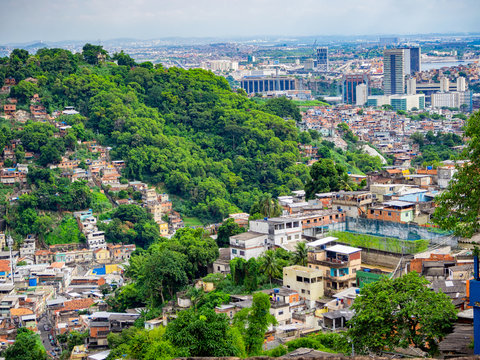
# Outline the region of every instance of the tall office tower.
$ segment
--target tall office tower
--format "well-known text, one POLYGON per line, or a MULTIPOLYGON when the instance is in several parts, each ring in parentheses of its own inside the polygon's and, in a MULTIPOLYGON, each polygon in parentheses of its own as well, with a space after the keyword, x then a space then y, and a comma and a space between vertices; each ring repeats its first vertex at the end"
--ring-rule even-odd
POLYGON ((405 83, 404 60, 404 49, 385 49, 384 52, 384 89, 385 95, 404 94, 405 90, 405 83))
POLYGON ((317 49, 317 69, 320 71, 324 72, 328 72, 329 70, 328 51, 328 47, 320 47, 318 48, 317 49))
POLYGON ((411 47, 409 48, 410 58, 410 73, 413 74, 417 72, 421 71, 421 51, 420 47, 411 47))
POLYGON ((465 92, 466 90, 466 85, 465 78, 463 77, 458 77, 456 83, 458 93, 459 92, 465 92))
POLYGON ((415 95, 416 93, 416 78, 411 78, 407 80, 407 95, 415 95))
POLYGON ((444 77, 440 78, 440 92, 449 92, 449 79, 447 77, 444 77))
POLYGON ((365 105, 368 99, 368 85, 363 83, 356 86, 356 105, 361 106, 365 105))
POLYGON ((368 76, 365 74, 348 74, 344 76, 342 83, 342 88, 343 102, 346 104, 356 104, 357 100, 356 89, 359 84, 366 84, 368 90, 368 76))

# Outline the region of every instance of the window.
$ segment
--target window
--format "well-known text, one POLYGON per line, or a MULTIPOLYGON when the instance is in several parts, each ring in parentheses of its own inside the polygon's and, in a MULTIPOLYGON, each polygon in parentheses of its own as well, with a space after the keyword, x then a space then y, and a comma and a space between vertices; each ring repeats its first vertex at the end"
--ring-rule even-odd
POLYGON ((293 227, 299 227, 299 222, 298 221, 293 223, 293 227))
POLYGON ((314 219, 314 223, 317 223, 318 219, 314 219))
POLYGON ((217 266, 217 270, 220 271, 220 266, 217 266))
POLYGON ((292 228, 292 223, 286 223, 286 228, 288 229, 292 228))
POLYGON ((370 214, 374 214, 374 210, 370 210, 370 214))
POLYGON ((305 294, 305 290, 303 288, 301 291, 302 294, 305 294))
POLYGON ((278 314, 279 315, 283 315, 283 311, 279 311, 278 314))
POLYGON ((241 250, 240 253, 241 256, 244 256, 245 255, 245 251, 241 250))
POLYGON ((297 276, 296 278, 297 282, 303 282, 303 278, 301 276, 297 276))
POLYGON ((309 291, 308 289, 307 294, 310 295, 310 290, 309 291))
POLYGON ((299 239, 300 237, 301 236, 297 234, 296 236, 295 234, 295 239, 299 239))
POLYGON ((337 215, 336 213, 335 218, 338 219, 339 217, 338 213, 337 215))
POLYGON ((236 249, 232 249, 232 254, 237 254, 237 250, 236 249))
POLYGON ((388 211, 388 216, 391 217, 392 216, 390 211, 389 213, 388 211))

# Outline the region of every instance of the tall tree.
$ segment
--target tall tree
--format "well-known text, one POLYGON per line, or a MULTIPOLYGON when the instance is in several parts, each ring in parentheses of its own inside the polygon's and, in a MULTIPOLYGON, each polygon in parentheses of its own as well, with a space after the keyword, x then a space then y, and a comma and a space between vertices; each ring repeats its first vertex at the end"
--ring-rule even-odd
POLYGON ((6 360, 46 360, 47 356, 46 351, 41 341, 39 336, 32 331, 26 328, 19 328, 17 331, 17 336, 16 336, 14 344, 8 347, 3 353, 6 360))
POLYGON ((315 194, 318 193, 337 191, 344 189, 345 185, 342 181, 343 177, 346 172, 344 168, 335 164, 333 160, 329 159, 321 159, 313 164, 310 170, 311 180, 307 182, 305 189, 307 198, 314 198, 315 194))
POLYGON ((258 200, 252 207, 250 210, 250 214, 255 214, 259 213, 265 217, 271 217, 280 216, 282 212, 282 208, 279 204, 277 199, 274 199, 270 193, 266 193, 261 196, 258 200))
POLYGON ((217 234, 217 243, 219 247, 229 247, 230 242, 229 239, 231 236, 236 235, 242 233, 246 231, 243 227, 240 227, 231 217, 225 221, 223 223, 219 228, 217 234))
POLYGON ((469 140, 462 155, 470 161, 457 166, 457 173, 454 175, 447 188, 441 195, 436 198, 436 202, 438 206, 435 211, 433 219, 442 229, 453 230, 455 234, 459 236, 470 237, 474 234, 480 231, 480 173, 478 169, 480 169, 480 112, 476 112, 468 120, 465 130, 465 135, 469 140))
POLYGON ((276 319, 269 313, 270 305, 270 299, 268 295, 262 292, 258 292, 253 295, 252 307, 243 309, 234 316, 234 326, 238 328, 243 337, 246 351, 249 356, 259 355, 262 351, 262 346, 264 342, 265 333, 270 325, 276 325, 276 319))
POLYGON ((437 293, 426 287, 428 281, 414 272, 395 279, 383 278, 377 282, 369 284, 361 289, 360 294, 355 300, 352 306, 356 313, 349 323, 350 328, 348 334, 353 341, 356 351, 362 353, 390 351, 398 347, 408 348, 411 344, 433 356, 437 352, 439 341, 451 331, 453 322, 456 318, 456 311, 449 297, 441 292, 437 293))
POLYGON ((241 355, 241 349, 236 348, 234 345, 228 319, 224 314, 218 314, 212 309, 203 309, 198 312, 193 309, 180 311, 176 319, 169 323, 166 329, 165 336, 172 344, 178 348, 187 350, 188 356, 197 357, 222 357, 237 356, 241 355))
POLYGON ((261 265, 260 267, 261 271, 265 273, 268 277, 270 281, 270 286, 272 283, 272 279, 277 277, 280 273, 280 267, 278 263, 277 259, 273 250, 267 250, 261 258, 260 261, 261 261, 261 265))

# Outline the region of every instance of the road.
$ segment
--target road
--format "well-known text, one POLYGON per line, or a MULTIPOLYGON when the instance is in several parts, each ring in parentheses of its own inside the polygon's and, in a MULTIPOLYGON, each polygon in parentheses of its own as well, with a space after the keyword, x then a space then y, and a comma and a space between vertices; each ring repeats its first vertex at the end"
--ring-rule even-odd
POLYGON ((38 328, 40 332, 40 336, 42 340, 42 342, 49 356, 51 356, 51 353, 57 345, 53 346, 52 346, 48 336, 50 334, 54 335, 53 329, 52 325, 45 314, 44 313, 38 322, 38 328), (47 324, 50 330, 45 332, 44 327, 47 324))

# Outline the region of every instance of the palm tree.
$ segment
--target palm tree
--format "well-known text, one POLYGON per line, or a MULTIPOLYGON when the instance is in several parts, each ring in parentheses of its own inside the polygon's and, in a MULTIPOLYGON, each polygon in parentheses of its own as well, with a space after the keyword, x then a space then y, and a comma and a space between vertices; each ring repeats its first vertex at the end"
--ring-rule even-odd
POLYGON ((265 194, 260 198, 259 203, 260 211, 264 216, 269 217, 279 216, 281 213, 282 209, 277 200, 272 198, 272 194, 268 193, 266 194, 265 194))
POLYGON ((344 173, 339 180, 339 184, 340 190, 352 191, 352 181, 347 173, 344 173))
POLYGON ((298 242, 295 247, 295 251, 293 254, 293 263, 296 265, 306 266, 307 265, 308 251, 306 247, 306 243, 304 242, 298 242))
POLYGON ((270 285, 272 285, 272 279, 279 275, 280 273, 280 267, 276 257, 275 256, 274 251, 270 250, 267 250, 264 254, 262 258, 262 264, 260 268, 269 278, 270 281, 270 285))

